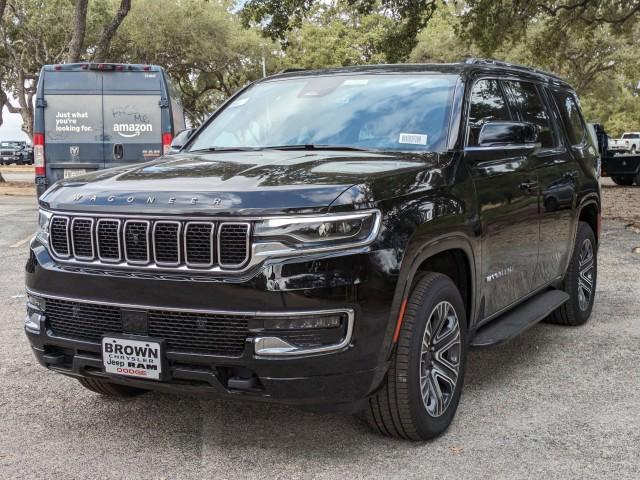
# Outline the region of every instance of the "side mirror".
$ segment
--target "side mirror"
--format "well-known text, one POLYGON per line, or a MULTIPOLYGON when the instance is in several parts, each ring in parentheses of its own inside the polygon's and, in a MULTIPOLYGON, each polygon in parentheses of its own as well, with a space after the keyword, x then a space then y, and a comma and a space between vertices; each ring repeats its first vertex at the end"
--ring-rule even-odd
POLYGON ((174 138, 171 144, 170 149, 170 153, 177 153, 186 143, 196 130, 195 128, 188 128, 190 129, 185 129, 179 132, 174 138))
POLYGON ((479 135, 478 142, 479 146, 525 145, 537 144, 539 140, 539 128, 537 125, 527 122, 493 121, 489 121, 482 126, 479 135))

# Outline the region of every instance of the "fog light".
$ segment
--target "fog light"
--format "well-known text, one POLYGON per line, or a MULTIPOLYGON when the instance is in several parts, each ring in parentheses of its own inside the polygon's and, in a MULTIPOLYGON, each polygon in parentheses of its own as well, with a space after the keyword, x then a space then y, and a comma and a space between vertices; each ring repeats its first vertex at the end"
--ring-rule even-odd
POLYGON ((277 317, 264 320, 264 325, 265 330, 287 330, 310 329, 336 328, 341 326, 343 316, 338 314, 322 316, 313 316, 305 317, 301 316, 289 317, 277 317))
POLYGON ((31 310, 27 315, 25 319, 25 328, 28 332, 38 334, 40 333, 40 328, 41 322, 45 317, 39 312, 31 310))
POLYGON ((28 293, 27 295, 28 307, 32 307, 35 310, 37 310, 41 312, 44 312, 46 307, 46 299, 42 297, 41 297, 28 293))

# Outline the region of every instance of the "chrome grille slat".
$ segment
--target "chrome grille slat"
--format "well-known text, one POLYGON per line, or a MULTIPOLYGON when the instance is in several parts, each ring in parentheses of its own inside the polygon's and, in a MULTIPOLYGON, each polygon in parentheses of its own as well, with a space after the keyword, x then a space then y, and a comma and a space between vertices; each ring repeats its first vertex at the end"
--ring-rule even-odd
POLYGON ((95 256, 93 233, 94 220, 92 218, 76 217, 71 220, 71 242, 73 254, 76 258, 83 260, 93 260, 95 256))
POLYGON ((136 265, 144 265, 150 263, 150 243, 149 238, 150 222, 146 220, 125 220, 123 237, 125 256, 125 260, 129 263, 136 265))
POLYGON ((221 266, 229 268, 240 268, 245 264, 249 257, 250 237, 250 224, 237 222, 225 222, 220 224, 218 234, 218 261, 221 266))
POLYGON ((58 257, 65 258, 70 257, 69 228, 69 217, 53 216, 50 225, 50 245, 52 250, 58 257))
POLYGON ((99 219, 97 222, 96 231, 97 253, 99 260, 107 262, 118 262, 122 260, 121 241, 120 242, 121 228, 121 221, 118 219, 99 219))
POLYGON ((251 248, 251 222, 200 220, 193 218, 148 218, 101 215, 91 216, 54 214, 51 219, 49 247, 52 254, 57 259, 93 265, 103 264, 118 267, 136 267, 154 269, 206 271, 236 271, 249 264, 251 248))

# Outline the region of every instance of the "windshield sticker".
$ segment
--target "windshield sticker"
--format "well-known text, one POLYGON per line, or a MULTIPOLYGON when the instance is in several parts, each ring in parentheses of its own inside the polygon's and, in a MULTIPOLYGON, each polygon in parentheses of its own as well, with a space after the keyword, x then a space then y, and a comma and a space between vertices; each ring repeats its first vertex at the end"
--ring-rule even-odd
POLYGON ((228 108, 232 108, 241 106, 245 104, 249 101, 250 98, 248 97, 244 98, 242 98, 235 101, 230 105, 229 106, 228 108))
POLYGON ((423 134, 400 133, 398 143, 404 144, 425 145, 427 144, 427 135, 423 134))
POLYGON ((93 126, 85 124, 89 122, 89 113, 86 111, 82 112, 76 111, 78 112, 56 112, 55 123, 55 132, 73 132, 77 133, 82 132, 93 132, 93 126))
POLYGON ((367 85, 369 80, 367 79, 348 79, 344 81, 343 85, 346 86, 354 86, 367 85))

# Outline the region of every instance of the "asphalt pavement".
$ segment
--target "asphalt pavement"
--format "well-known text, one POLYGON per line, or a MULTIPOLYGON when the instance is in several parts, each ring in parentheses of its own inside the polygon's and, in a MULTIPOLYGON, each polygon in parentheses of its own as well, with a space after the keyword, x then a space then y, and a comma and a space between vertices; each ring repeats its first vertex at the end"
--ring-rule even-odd
POLYGON ((178 478, 183 479, 280 478, 523 479, 640 479, 640 299, 640 255, 631 252, 640 242, 640 235, 620 223, 605 221, 599 258, 599 276, 596 303, 590 323, 574 329, 541 323, 507 345, 470 352, 466 383, 456 419, 445 435, 429 443, 413 443, 380 437, 354 417, 303 412, 287 407, 151 394, 126 401, 108 400, 83 389, 77 382, 48 371, 36 364, 23 333, 24 299, 23 269, 27 256, 28 237, 35 229, 35 199, 27 197, 0 197, 0 328, 3 342, 0 352, 0 479, 178 478))

